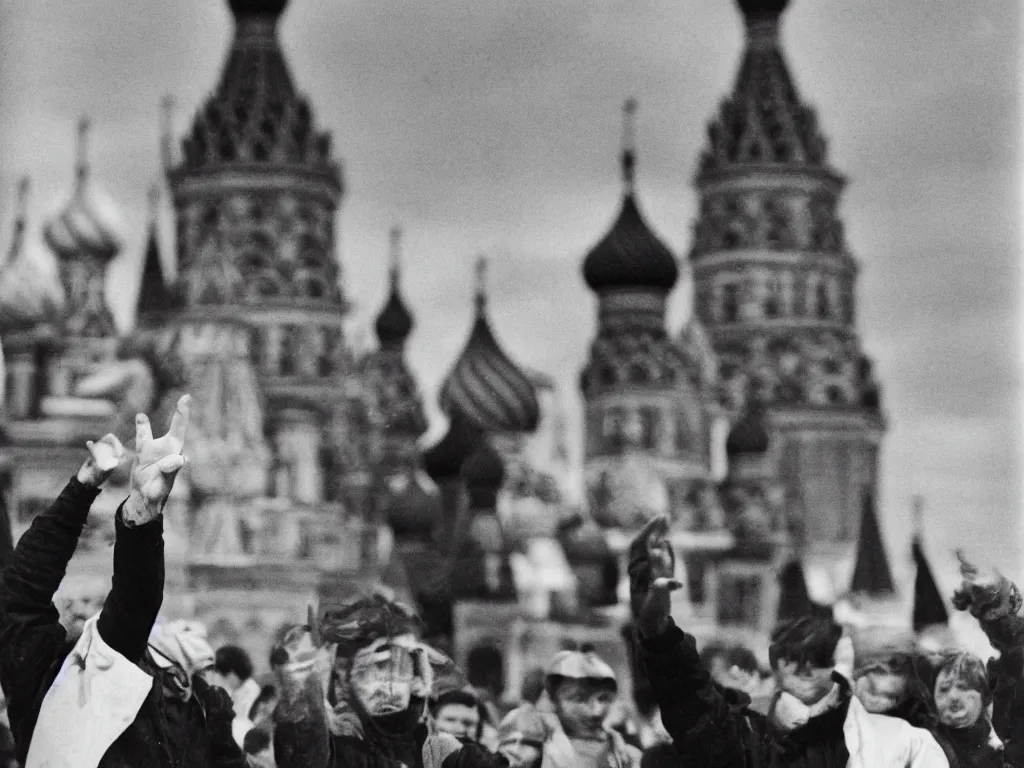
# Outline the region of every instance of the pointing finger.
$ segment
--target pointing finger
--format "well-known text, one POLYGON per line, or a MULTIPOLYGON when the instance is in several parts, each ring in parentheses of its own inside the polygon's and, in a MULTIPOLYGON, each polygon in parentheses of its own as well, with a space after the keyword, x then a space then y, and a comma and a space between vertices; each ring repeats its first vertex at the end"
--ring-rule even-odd
POLYGON ((152 431, 149 419, 147 415, 143 413, 138 413, 135 418, 136 426, 136 449, 140 451, 142 447, 153 439, 152 431))
POLYGON ((171 438, 178 441, 183 444, 189 427, 192 397, 186 394, 179 399, 177 405, 168 433, 171 438))

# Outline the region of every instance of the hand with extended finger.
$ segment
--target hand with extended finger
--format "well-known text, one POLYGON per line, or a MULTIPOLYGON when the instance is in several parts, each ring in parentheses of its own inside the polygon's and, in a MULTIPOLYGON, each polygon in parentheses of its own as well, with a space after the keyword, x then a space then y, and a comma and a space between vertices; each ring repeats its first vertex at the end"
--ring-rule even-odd
POLYGON ((77 473, 77 478, 82 484, 96 489, 108 478, 124 459, 126 452, 118 438, 112 434, 107 434, 95 442, 89 440, 86 444, 90 454, 77 473))
POLYGON ((177 474, 185 462, 182 452, 189 423, 191 398, 186 395, 180 398, 168 432, 160 438, 154 438, 148 417, 141 413, 136 416, 136 455, 131 474, 131 493, 124 507, 125 523, 137 525, 152 521, 162 513, 177 474))
POLYGON ((954 594, 953 603, 958 610, 967 610, 975 617, 982 620, 995 618, 1015 611, 1011 604, 1013 597, 1013 584, 995 570, 984 572, 966 558, 965 552, 957 549, 957 556, 960 562, 961 585, 954 594))
POLYGON ((630 600, 634 619, 642 635, 647 638, 658 636, 666 629, 670 617, 671 605, 671 592, 683 586, 675 577, 675 556, 668 536, 669 530, 668 519, 663 516, 650 521, 630 544, 628 570, 630 585, 630 600))

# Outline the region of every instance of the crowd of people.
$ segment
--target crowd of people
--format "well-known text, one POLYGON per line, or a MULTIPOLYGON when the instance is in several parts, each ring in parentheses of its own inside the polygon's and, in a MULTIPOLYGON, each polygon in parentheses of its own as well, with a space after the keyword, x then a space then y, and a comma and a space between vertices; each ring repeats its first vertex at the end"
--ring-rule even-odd
POLYGON ((163 509, 183 459, 191 402, 184 396, 165 435, 155 439, 147 416, 137 416, 129 495, 117 510, 111 586, 101 605, 84 602, 62 616, 53 602, 101 485, 126 458, 125 448, 112 434, 87 444, 88 456, 77 474, 21 538, 0 585, 0 685, 5 693, 5 727, 0 730, 0 767, 47 768, 212 767, 229 768, 630 768, 662 766, 714 768, 1024 768, 1024 696, 1017 695, 1024 670, 1024 602, 1016 586, 998 574, 985 575, 964 559, 953 605, 976 616, 998 654, 987 661, 965 652, 883 652, 857 659, 843 628, 827 615, 802 616, 783 622, 773 631, 767 669, 748 648, 713 644, 703 648, 670 617, 670 594, 679 587, 666 519, 652 521, 631 543, 629 565, 633 642, 648 695, 640 708, 622 699, 615 671, 589 646, 563 651, 523 680, 521 700, 513 705, 470 685, 449 657, 424 642, 415 612, 381 594, 363 597, 288 629, 270 655, 267 672, 258 674, 249 655, 236 645, 212 649, 201 623, 160 621, 164 582, 163 509))

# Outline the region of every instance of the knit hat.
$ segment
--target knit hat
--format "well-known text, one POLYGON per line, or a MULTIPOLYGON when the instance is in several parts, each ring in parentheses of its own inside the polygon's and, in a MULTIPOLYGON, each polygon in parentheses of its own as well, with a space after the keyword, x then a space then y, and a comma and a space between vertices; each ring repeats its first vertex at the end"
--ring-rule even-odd
POLYGON ((327 612, 320 623, 320 634, 325 642, 336 644, 339 657, 351 657, 359 650, 382 638, 392 638, 403 635, 419 635, 421 628, 420 620, 406 605, 390 600, 379 593, 368 597, 363 597, 350 602, 338 609, 327 612))
POLYGON ((520 707, 511 711, 501 722, 498 728, 498 738, 500 743, 517 736, 522 741, 541 748, 551 735, 551 729, 541 713, 530 704, 525 704, 520 707))

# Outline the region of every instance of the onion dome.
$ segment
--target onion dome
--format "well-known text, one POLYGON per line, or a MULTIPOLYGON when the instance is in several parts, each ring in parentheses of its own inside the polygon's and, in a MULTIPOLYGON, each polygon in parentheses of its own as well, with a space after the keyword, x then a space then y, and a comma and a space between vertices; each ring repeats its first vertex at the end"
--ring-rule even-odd
POLYGON ((378 339, 382 346, 399 346, 405 342, 413 328, 413 319, 404 302, 399 289, 400 273, 400 246, 401 230, 396 227, 391 231, 391 256, 390 293, 387 301, 375 320, 375 327, 378 339))
POLYGON ((47 244, 60 259, 71 259, 81 256, 90 256, 106 261, 113 259, 124 245, 124 226, 122 217, 115 203, 90 177, 87 155, 88 118, 82 118, 79 123, 75 187, 69 200, 44 224, 43 233, 47 244))
POLYGON ((285 0, 228 0, 235 19, 236 33, 216 90, 195 117, 190 134, 183 142, 183 163, 179 171, 211 169, 228 164, 259 165, 263 164, 316 166, 340 188, 340 173, 331 160, 330 134, 317 131, 310 105, 297 91, 276 34, 276 22, 287 4, 285 0))
POLYGON ((506 475, 505 461, 486 437, 477 442, 475 450, 468 456, 461 469, 461 475, 469 494, 471 507, 479 509, 496 509, 497 494, 504 482, 506 475))
POLYGON ((442 439, 423 454, 424 467, 428 475, 437 483, 459 478, 463 464, 476 447, 476 443, 481 439, 481 431, 466 418, 457 413, 452 415, 448 431, 442 439))
POLYGON ((746 46, 732 92, 722 103, 717 114, 708 127, 708 141, 700 160, 698 177, 725 171, 740 165, 793 164, 823 170, 827 168, 827 144, 821 132, 814 110, 802 101, 786 64, 778 39, 779 18, 787 6, 786 0, 737 0, 747 26, 746 46))
POLYGON ((637 204, 634 187, 635 153, 632 122, 637 102, 628 100, 625 107, 626 128, 622 162, 625 192, 619 216, 607 234, 586 256, 583 267, 584 279, 592 290, 599 293, 608 290, 636 288, 668 293, 678 281, 679 270, 675 255, 648 226, 637 204))
POLYGON ((27 223, 27 202, 29 186, 28 179, 23 179, 18 184, 17 206, 11 247, 6 261, 0 269, 0 334, 30 329, 40 324, 56 319, 59 314, 63 293, 56 275, 56 268, 54 264, 46 265, 42 259, 51 256, 44 251, 30 251, 26 237, 27 223))
POLYGON ((439 490, 432 480, 422 471, 414 470, 395 474, 386 478, 380 510, 398 540, 430 540, 441 515, 439 490))
POLYGON ((562 526, 559 538, 566 558, 570 563, 603 562, 611 555, 611 550, 603 531, 591 520, 577 517, 575 521, 562 526))
POLYGON ((769 449, 769 436, 766 416, 763 406, 756 400, 752 400, 741 419, 735 424, 728 434, 725 447, 727 455, 731 457, 764 455, 769 449))
POLYGON ((486 315, 486 297, 483 284, 485 263, 481 258, 477 268, 478 280, 475 321, 465 348, 442 386, 440 400, 441 409, 450 417, 459 412, 477 428, 485 432, 532 432, 538 427, 540 407, 532 380, 505 353, 495 338, 486 315))
POLYGON ((160 190, 155 184, 151 189, 149 197, 150 207, 150 223, 143 263, 143 267, 137 303, 137 315, 158 315, 171 309, 173 305, 172 295, 166 279, 160 252, 158 225, 160 190))

